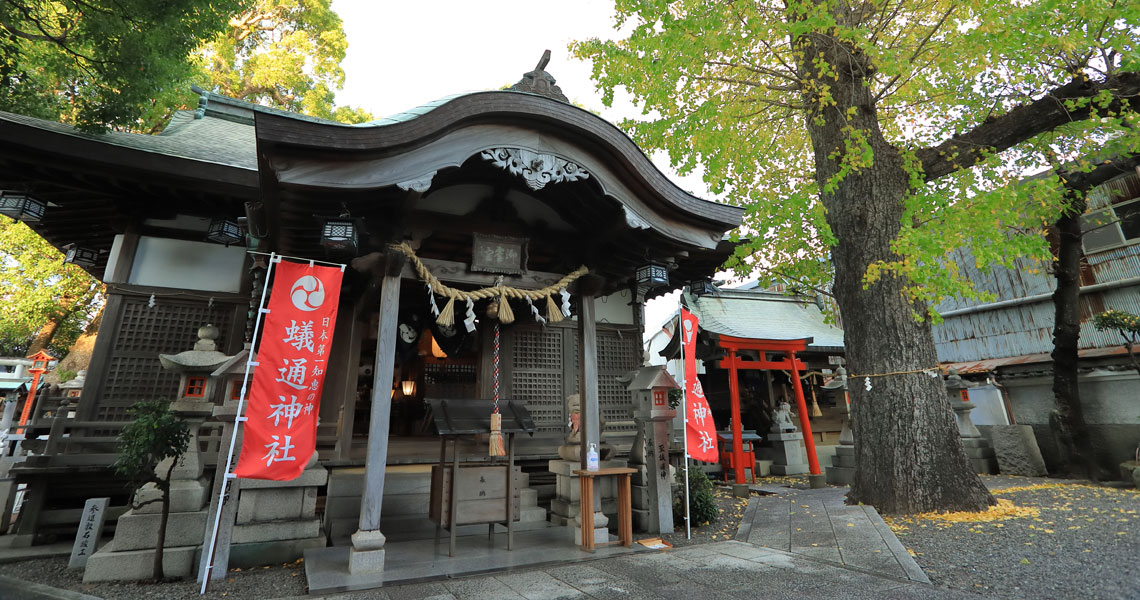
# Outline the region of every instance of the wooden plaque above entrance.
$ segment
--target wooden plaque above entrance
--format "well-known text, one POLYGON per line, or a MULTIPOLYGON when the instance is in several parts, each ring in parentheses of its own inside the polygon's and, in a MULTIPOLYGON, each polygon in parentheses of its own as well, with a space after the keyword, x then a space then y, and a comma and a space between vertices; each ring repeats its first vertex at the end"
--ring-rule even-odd
POLYGON ((514 275, 520 275, 526 272, 528 259, 527 252, 528 239, 475 233, 473 237, 473 249, 470 270, 475 271, 514 275))

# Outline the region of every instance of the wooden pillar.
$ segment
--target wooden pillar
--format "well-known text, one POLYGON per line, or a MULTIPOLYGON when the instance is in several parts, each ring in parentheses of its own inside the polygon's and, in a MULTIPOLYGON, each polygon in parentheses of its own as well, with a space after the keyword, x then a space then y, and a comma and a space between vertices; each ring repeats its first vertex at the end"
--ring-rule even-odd
POLYGON ((734 473, 734 483, 739 484, 745 484, 744 467, 744 462, 739 386, 739 374, 736 367, 737 357, 734 349, 729 349, 728 359, 729 363, 729 383, 731 414, 732 450, 734 473))
POLYGON ((360 352, 364 328, 368 322, 361 304, 353 304, 349 321, 350 330, 340 335, 348 335, 347 351, 343 358, 342 370, 339 374, 341 379, 339 391, 341 400, 340 427, 336 448, 337 459, 347 459, 351 457, 355 419, 360 352))
MULTIPOLYGON (((77 410, 79 420, 94 420, 101 402, 106 379, 110 369, 111 359, 122 322, 124 307, 124 298, 122 294, 110 291, 103 309, 101 322, 94 345, 80 404, 77 410)), ((139 243, 139 235, 131 230, 123 234, 112 271, 105 274, 105 283, 124 283, 128 282, 139 243)))
POLYGON ((792 365, 791 374, 792 383, 797 405, 797 409, 801 423, 801 429, 803 433, 810 471, 811 475, 820 475, 821 472, 815 446, 804 395, 800 378, 802 363, 795 359, 795 352, 789 352, 789 361, 792 365))
POLYGON ((597 354, 597 335, 595 319, 595 301, 593 293, 578 293, 579 363, 579 384, 582 440, 580 457, 581 469, 587 469, 587 452, 591 444, 600 452, 600 417, 597 354))
POLYGON ((384 562, 384 537, 380 532, 381 512, 389 438, 391 404, 391 388, 393 379, 401 278, 400 274, 404 259, 403 255, 389 250, 384 267, 380 297, 379 316, 370 423, 367 449, 364 488, 362 495, 359 529, 352 537, 353 546, 349 561, 350 573, 382 571, 384 562))

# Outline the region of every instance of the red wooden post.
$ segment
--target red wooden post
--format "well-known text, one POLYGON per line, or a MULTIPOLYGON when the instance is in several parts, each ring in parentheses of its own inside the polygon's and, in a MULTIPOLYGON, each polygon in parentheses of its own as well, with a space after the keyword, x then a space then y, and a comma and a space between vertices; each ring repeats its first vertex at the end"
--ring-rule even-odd
POLYGON ((40 378, 48 369, 49 362, 53 359, 50 355, 41 351, 29 357, 33 362, 32 366, 27 371, 33 375, 31 387, 27 396, 23 410, 20 419, 18 433, 25 433, 25 428, 33 407, 36 393, 40 378))
POLYGON ((806 405, 799 374, 802 363, 796 360, 794 351, 789 353, 789 361, 792 365, 791 377, 794 391, 806 449, 808 456, 809 467, 811 475, 820 475, 821 473, 806 405))
POLYGON ((729 364, 729 382, 731 413, 731 428, 733 436, 732 445, 734 475, 736 484, 744 484, 744 462, 741 419, 738 374, 736 366, 737 358, 734 349, 730 349, 728 358, 729 364))

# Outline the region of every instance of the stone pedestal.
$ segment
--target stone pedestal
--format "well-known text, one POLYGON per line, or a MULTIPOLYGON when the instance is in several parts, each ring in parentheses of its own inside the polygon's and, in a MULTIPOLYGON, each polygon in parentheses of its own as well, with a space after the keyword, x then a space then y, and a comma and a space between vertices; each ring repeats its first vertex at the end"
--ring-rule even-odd
MULTIPOLYGON (((850 409, 845 402, 842 406, 846 408, 846 413, 843 418, 839 440, 839 444, 835 449, 835 453, 831 459, 832 465, 825 468, 826 483, 833 485, 849 486, 854 482, 855 466, 855 453, 853 435, 850 424, 850 409)), ((845 391, 845 379, 840 389, 845 391)))
MULTIPOLYGON (((178 461, 171 473, 170 509, 164 544, 164 575, 171 577, 189 577, 195 574, 195 558, 200 549, 208 518, 209 484, 203 473, 198 441, 198 430, 213 408, 209 402, 180 400, 171 403, 171 411, 188 422, 191 435, 189 449, 178 461)), ((134 508, 119 517, 113 540, 89 558, 84 573, 83 582, 149 579, 161 517, 161 501, 156 501, 139 508, 134 508)), ((160 498, 161 493, 154 484, 148 484, 136 490, 134 505, 160 498)), ((165 459, 154 470, 164 478, 173 459, 165 459)))
POLYGON ((826 468, 826 480, 828 484, 835 485, 850 485, 854 482, 855 464, 855 451, 854 446, 844 445, 838 445, 835 454, 832 458, 832 466, 826 468))
POLYGON ((797 431, 792 432, 771 432, 765 437, 764 444, 768 455, 773 462, 771 472, 777 475, 790 475, 807 473, 809 469, 802 446, 803 434, 797 431))
POLYGON ((310 465, 297 479, 290 481, 242 480, 230 551, 229 566, 244 568, 294 561, 302 556, 306 548, 326 546, 326 538, 321 529, 321 523, 315 512, 318 487, 325 485, 328 478, 327 469, 316 464, 315 455, 310 465))
POLYGON ((969 413, 977 406, 969 401, 968 389, 974 385, 961 379, 956 370, 952 368, 946 381, 946 386, 951 406, 955 413, 958 430, 970 462, 975 472, 981 474, 998 474, 998 464, 995 452, 989 440, 985 439, 972 421, 969 413))
MULTIPOLYGON (((571 472, 581 468, 580 463, 566 460, 549 460, 548 470, 556 476, 556 496, 551 501, 550 522, 559 526, 572 525, 580 510, 580 482, 578 477, 571 472)), ((611 477, 602 477, 595 480, 595 498, 601 501, 600 512, 617 518, 617 481, 611 477)), ((600 468, 626 467, 628 463, 624 460, 610 460, 600 462, 600 468)), ((606 521, 595 514, 595 526, 606 521)))

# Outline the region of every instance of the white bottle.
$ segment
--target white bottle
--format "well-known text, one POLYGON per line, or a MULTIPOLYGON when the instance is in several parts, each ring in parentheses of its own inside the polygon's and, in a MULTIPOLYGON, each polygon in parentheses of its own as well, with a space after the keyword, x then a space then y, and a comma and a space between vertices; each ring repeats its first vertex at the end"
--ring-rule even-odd
POLYGON ((588 447, 587 456, 587 471, 599 471, 599 456, 596 444, 591 442, 588 447))

